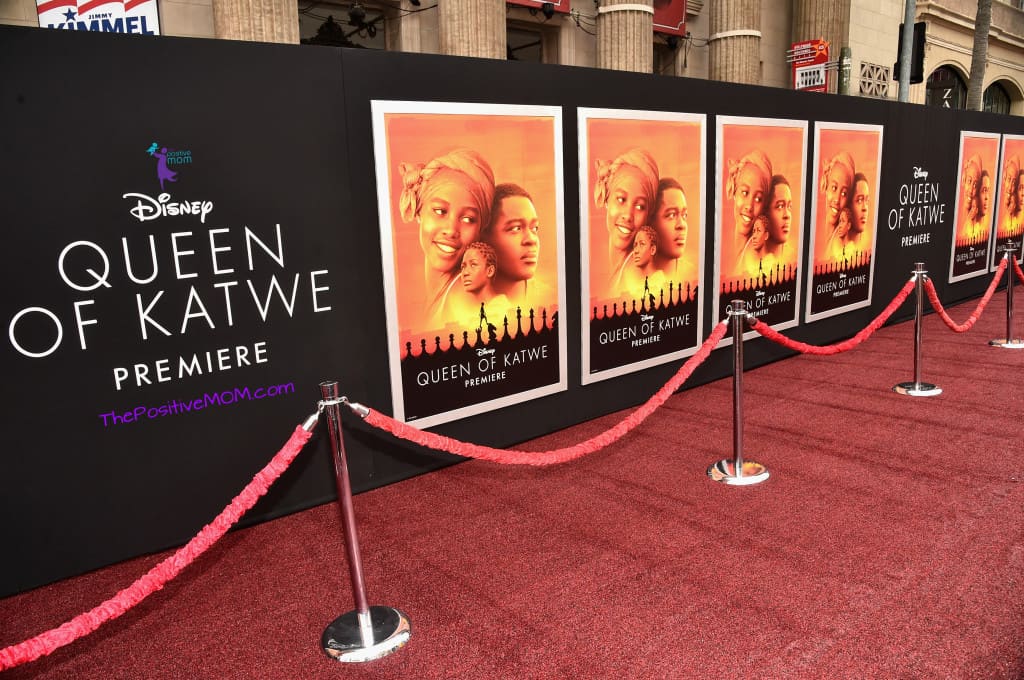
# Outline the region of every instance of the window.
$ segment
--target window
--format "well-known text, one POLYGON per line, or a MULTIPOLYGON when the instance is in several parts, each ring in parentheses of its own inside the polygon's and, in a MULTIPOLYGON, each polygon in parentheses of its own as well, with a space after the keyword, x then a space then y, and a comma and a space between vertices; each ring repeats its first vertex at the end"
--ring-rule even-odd
POLYGON ((528 29, 515 26, 507 26, 507 59, 511 60, 544 63, 544 36, 541 31, 528 29))
POLYGON ((386 49, 385 32, 385 16, 381 9, 365 3, 333 2, 315 2, 306 3, 300 0, 299 13, 299 23, 300 43, 349 47, 360 47, 374 49, 386 49))
POLYGON ((928 78, 926 84, 926 104, 943 108, 964 109, 966 102, 966 84, 954 68, 947 66, 940 66, 928 78))
POLYGON ((676 63, 678 50, 680 49, 678 39, 677 39, 670 44, 656 40, 653 45, 653 73, 657 75, 667 75, 671 76, 676 75, 676 63))
POLYGON ((984 91, 983 98, 983 110, 987 112, 1006 114, 1010 114, 1010 99, 1009 95, 1004 87, 998 83, 993 83, 984 91))

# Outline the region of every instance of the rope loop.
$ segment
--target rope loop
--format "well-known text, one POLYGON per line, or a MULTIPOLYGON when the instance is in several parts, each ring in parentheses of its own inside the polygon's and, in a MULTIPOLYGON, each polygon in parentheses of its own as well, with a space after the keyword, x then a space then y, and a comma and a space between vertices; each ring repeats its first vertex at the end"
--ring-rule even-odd
POLYGON ((372 409, 367 409, 366 422, 396 437, 429 448, 462 456, 504 464, 514 464, 542 466, 564 463, 594 452, 614 443, 640 424, 667 400, 689 378, 692 373, 709 355, 726 334, 728 323, 724 320, 719 322, 695 354, 686 361, 669 381, 643 404, 613 427, 589 439, 569 447, 539 452, 535 452, 496 448, 463 442, 445 436, 423 431, 372 409))
POLYGON ((313 432, 304 425, 295 428, 290 438, 274 457, 224 509, 220 514, 185 545, 156 565, 132 584, 90 611, 82 613, 58 627, 16 644, 0 649, 0 672, 40 658, 92 632, 105 623, 122 615, 154 592, 160 589, 220 539, 259 499, 289 466, 311 437, 313 432))
POLYGON ((815 355, 832 355, 847 351, 859 345, 879 329, 907 298, 916 285, 918 272, 914 272, 911 277, 884 310, 867 326, 851 338, 841 342, 830 345, 821 346, 805 343, 791 339, 775 330, 768 325, 756 319, 752 323, 752 328, 763 336, 787 348, 803 353, 815 355))
MULTIPOLYGON (((1008 258, 1004 256, 1001 261, 986 292, 975 309, 963 324, 958 324, 948 315, 939 298, 933 282, 929 279, 925 279, 925 288, 932 306, 942 320, 952 332, 961 333, 969 331, 977 321, 993 295, 1008 265, 1008 258)), ((1008 285, 1013 285, 1010 281, 1008 285)))

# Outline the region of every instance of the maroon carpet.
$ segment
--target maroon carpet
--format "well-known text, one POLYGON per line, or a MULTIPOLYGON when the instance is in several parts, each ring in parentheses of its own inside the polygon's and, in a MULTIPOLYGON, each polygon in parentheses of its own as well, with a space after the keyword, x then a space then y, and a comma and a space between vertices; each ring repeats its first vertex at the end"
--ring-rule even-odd
MULTIPOLYGON (((924 377, 946 391, 935 399, 914 399, 891 393, 891 384, 912 379, 912 323, 885 328, 855 351, 830 358, 795 357, 746 374, 746 457, 768 464, 773 478, 759 487, 727 488, 706 479, 709 463, 732 455, 731 380, 724 380, 676 395, 644 425, 612 448, 563 467, 534 469, 470 462, 355 497, 370 603, 400 607, 414 627, 410 644, 388 659, 348 666, 327 659, 318 648, 321 632, 330 619, 352 608, 337 505, 327 505, 229 535, 174 582, 117 621, 42 660, 4 674, 8 678, 732 678, 1024 678, 1024 498, 1020 417, 1024 352, 987 347, 988 339, 1006 334, 1001 291, 973 331, 955 336, 932 314, 924 322, 924 377)), ((115 593, 163 556, 156 554, 0 601, 0 645, 11 644, 58 624, 115 593)), ((619 413, 525 444, 538 450, 577 442, 615 423, 619 413)), ((973 304, 951 310, 961 322, 973 304)))

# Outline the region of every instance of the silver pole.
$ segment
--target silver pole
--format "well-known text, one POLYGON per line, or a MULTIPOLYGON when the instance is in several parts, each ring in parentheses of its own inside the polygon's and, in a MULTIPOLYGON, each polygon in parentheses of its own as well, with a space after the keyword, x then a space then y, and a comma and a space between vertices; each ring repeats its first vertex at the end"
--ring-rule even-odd
POLYGON ((731 318, 734 350, 733 355, 734 370, 733 375, 733 402, 734 420, 733 433, 734 455, 734 473, 737 478, 743 478, 743 369, 744 365, 743 352, 743 340, 744 324, 746 317, 745 303, 741 300, 734 300, 730 303, 733 310, 731 318))
POLYGON ((325 413, 327 417, 334 462, 336 487, 342 516, 346 551, 360 632, 364 647, 373 645, 373 633, 362 567, 347 460, 342 433, 338 382, 328 381, 320 384, 325 413))
POLYGON ((322 636, 321 645, 327 655, 340 661, 351 662, 370 661, 390 654, 404 645, 411 635, 411 627, 407 617, 402 612, 389 607, 369 606, 363 574, 347 459, 342 432, 340 405, 348 401, 339 395, 337 381, 325 381, 320 384, 322 400, 320 404, 327 417, 335 470, 335 478, 345 537, 345 544, 356 609, 337 618, 326 628, 322 636))
POLYGON ((1012 270, 1010 260, 1013 249, 1010 248, 1004 252, 1004 258, 1007 262, 1005 273, 1007 282, 1006 289, 1006 338, 1012 338, 1013 318, 1013 297, 1014 283, 1013 279, 1014 273, 1012 270))
POLYGON ((732 300, 727 309, 733 333, 733 361, 734 365, 733 388, 733 458, 720 460, 709 467, 707 473, 712 480, 731 485, 753 485, 767 480, 770 472, 764 465, 748 460, 744 462, 743 449, 743 340, 744 325, 748 318, 747 303, 743 300, 732 300))
POLYGON ((915 306, 914 347, 913 353, 914 373, 914 382, 903 382, 894 386, 892 391, 910 396, 921 397, 935 396, 942 393, 942 389, 932 384, 921 381, 921 357, 923 314, 924 282, 927 275, 924 263, 917 262, 914 269, 916 299, 915 306))
POLYGON ((914 381, 915 389, 920 389, 921 383, 921 353, 923 316, 924 278, 925 274, 924 267, 924 263, 915 263, 916 272, 915 291, 916 304, 915 310, 914 347, 913 361, 914 363, 914 381))
POLYGON ((914 22, 916 10, 915 0, 905 0, 902 38, 900 48, 898 83, 898 102, 909 102, 909 86, 912 56, 914 22))
POLYGON ((1024 339, 1014 338, 1013 333, 1013 300, 1014 278, 1013 263, 1015 259, 1016 245, 1012 242, 1000 248, 1003 253, 1003 259, 1006 264, 1005 274, 1007 278, 1006 291, 1006 333, 1005 338, 998 338, 989 341, 989 345, 1012 349, 1024 349, 1024 339))

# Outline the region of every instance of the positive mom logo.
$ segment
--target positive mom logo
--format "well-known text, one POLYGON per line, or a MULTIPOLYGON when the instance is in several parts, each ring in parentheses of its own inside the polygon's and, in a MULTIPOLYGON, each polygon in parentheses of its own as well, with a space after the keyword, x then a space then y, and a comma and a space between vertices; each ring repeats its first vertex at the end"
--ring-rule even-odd
POLYGON ((160 184, 161 191, 166 191, 166 183, 172 183, 177 182, 180 165, 191 165, 193 161, 191 150, 172 149, 153 141, 147 150, 148 154, 156 160, 156 168, 157 178, 160 184))

